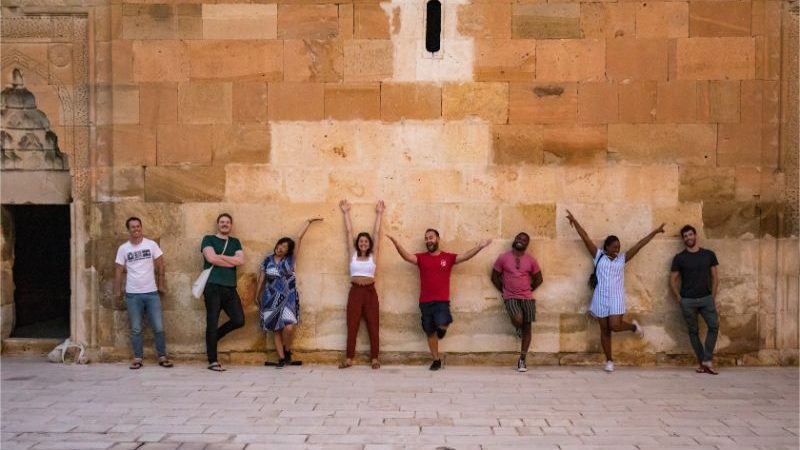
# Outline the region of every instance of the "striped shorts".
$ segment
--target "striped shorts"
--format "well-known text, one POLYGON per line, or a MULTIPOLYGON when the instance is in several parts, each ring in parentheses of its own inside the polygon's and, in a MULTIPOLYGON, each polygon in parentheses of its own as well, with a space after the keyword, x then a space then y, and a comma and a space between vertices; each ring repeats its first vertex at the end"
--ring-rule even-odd
POLYGON ((536 314, 536 305, 535 300, 529 299, 504 299, 505 308, 509 315, 512 319, 520 314, 523 316, 523 323, 535 322, 536 314))

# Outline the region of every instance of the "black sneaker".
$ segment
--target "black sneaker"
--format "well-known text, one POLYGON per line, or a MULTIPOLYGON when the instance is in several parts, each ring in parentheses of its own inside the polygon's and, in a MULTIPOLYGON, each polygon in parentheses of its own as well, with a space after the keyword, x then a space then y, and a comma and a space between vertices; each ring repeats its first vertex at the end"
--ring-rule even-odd
POLYGON ((285 358, 285 365, 291 365, 292 361, 292 352, 284 348, 285 358))
POLYGON ((437 359, 432 362, 429 368, 429 370, 434 371, 440 370, 442 367, 442 363, 440 359, 437 359))
POLYGON ((284 368, 286 364, 286 360, 284 359, 279 359, 279 360, 276 366, 277 369, 282 369, 284 368))
POLYGON ((520 372, 527 372, 528 369, 527 368, 526 364, 525 359, 519 358, 518 360, 517 367, 517 371, 520 372))

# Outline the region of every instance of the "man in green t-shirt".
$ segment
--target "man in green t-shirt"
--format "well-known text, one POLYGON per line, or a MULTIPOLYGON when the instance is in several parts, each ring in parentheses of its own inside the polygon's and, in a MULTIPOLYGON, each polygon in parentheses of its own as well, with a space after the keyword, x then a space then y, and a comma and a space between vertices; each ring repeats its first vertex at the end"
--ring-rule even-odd
POLYGON ((236 238, 230 236, 232 225, 232 217, 226 213, 221 213, 217 219, 217 234, 204 236, 200 247, 204 258, 204 269, 212 267, 204 292, 204 299, 207 312, 206 337, 206 346, 209 365, 208 369, 215 371, 221 371, 225 370, 218 361, 217 352, 217 342, 230 332, 244 326, 244 313, 240 298, 236 289, 236 267, 244 264, 244 254, 240 241, 236 238), (226 323, 218 327, 219 318, 221 309, 225 311, 229 319, 226 323))

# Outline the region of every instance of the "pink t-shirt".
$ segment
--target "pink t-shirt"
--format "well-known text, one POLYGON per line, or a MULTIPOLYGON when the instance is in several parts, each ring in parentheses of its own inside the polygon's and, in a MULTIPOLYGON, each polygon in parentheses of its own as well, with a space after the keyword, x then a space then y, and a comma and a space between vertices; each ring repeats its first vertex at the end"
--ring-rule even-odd
POLYGON ((497 259, 494 265, 494 270, 502 274, 503 292, 502 294, 504 299, 532 299, 531 280, 531 275, 538 273, 541 271, 537 261, 531 256, 526 253, 519 257, 515 256, 513 252, 509 251, 500 255, 497 259))

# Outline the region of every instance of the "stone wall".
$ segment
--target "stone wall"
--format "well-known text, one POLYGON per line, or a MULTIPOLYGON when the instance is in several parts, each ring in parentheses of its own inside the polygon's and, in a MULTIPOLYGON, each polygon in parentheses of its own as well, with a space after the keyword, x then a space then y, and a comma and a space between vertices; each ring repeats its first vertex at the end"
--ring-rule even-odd
MULTIPOLYGON (((442 348, 468 362, 475 354, 513 352, 519 346, 489 276, 493 260, 520 230, 533 236, 531 249, 543 268, 533 349, 541 363, 579 363, 598 359, 600 333, 585 314, 590 294, 585 282, 592 263, 564 216, 571 209, 597 241, 613 231, 627 248, 663 221, 669 233, 658 237, 628 266, 626 284, 628 312, 645 326, 646 340, 617 335, 614 346, 621 360, 643 364, 691 361, 685 327, 667 286, 669 261, 682 246, 676 233, 685 222, 698 226, 704 245, 715 250, 720 260, 722 329, 718 346, 722 363, 796 363, 798 344, 798 228, 784 226, 785 211, 792 209, 789 180, 797 180, 797 166, 786 152, 797 152, 796 117, 780 113, 794 103, 781 68, 796 34, 787 33, 788 4, 777 1, 536 2, 459 0, 443 2, 442 51, 433 56, 424 52, 424 1, 403 0, 380 2, 177 3, 89 2, 77 8, 51 0, 39 7, 86 11, 93 22, 93 199, 80 214, 88 241, 80 275, 97 304, 81 313, 83 338, 110 358, 128 355, 127 316, 123 304, 111 298, 114 250, 125 238, 124 220, 130 215, 142 216, 146 233, 160 242, 165 252, 169 293, 162 299, 170 351, 198 358, 203 353, 204 307, 189 295, 190 282, 202 268, 198 245, 221 211, 232 213, 248 259, 239 276, 239 291, 245 301, 247 325, 226 339, 220 348, 234 361, 261 360, 272 344, 259 329, 253 299, 256 267, 280 236, 293 234, 303 219, 317 214, 326 220, 309 231, 298 263, 303 318, 295 345, 310 358, 329 361, 344 348, 347 258, 338 199, 351 199, 356 229, 371 229, 375 200, 387 201, 384 231, 396 235, 409 250, 421 251, 423 230, 438 227, 446 250, 462 253, 483 237, 495 239, 479 256, 455 269, 452 283, 455 323, 442 348)), ((395 361, 411 361, 427 351, 419 326, 417 269, 401 260, 385 238, 379 262, 382 350, 395 361)), ((4 12, 27 13, 6 0, 4 12)), ((366 348, 365 331, 358 348, 366 348)))

